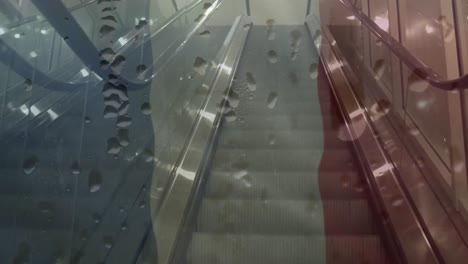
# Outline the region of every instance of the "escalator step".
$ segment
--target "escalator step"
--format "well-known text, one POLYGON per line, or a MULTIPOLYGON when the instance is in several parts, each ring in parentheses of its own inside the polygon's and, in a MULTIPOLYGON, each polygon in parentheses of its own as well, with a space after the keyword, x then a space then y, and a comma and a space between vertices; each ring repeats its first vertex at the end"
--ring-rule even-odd
POLYGON ((321 160, 323 154, 321 150, 304 150, 302 149, 288 150, 278 149, 280 150, 257 149, 252 150, 238 149, 225 149, 221 148, 215 153, 212 168, 215 170, 223 170, 227 172, 236 172, 242 170, 263 171, 267 172, 280 171, 299 171, 304 172, 318 169, 320 165, 320 170, 343 171, 351 171, 355 169, 352 160, 351 154, 345 149, 340 149, 330 150, 327 152, 334 159, 327 159, 321 160))
POLYGON ((318 131, 322 131, 324 129, 333 129, 332 125, 323 125, 321 116, 306 115, 300 114, 292 115, 286 115, 282 114, 280 115, 248 115, 241 117, 237 119, 233 122, 225 122, 222 127, 226 130, 243 128, 241 129, 272 130, 301 129, 306 129, 318 131))
POLYGON ((188 257, 188 263, 193 264, 241 264, 283 264, 287 263, 302 264, 318 263, 351 264, 376 263, 383 264, 391 263, 387 258, 385 251, 379 237, 373 235, 343 236, 305 236, 258 235, 194 233, 193 235, 191 247, 188 257))
POLYGON ((203 232, 234 233, 267 234, 304 234, 309 235, 322 234, 324 231, 323 207, 327 210, 327 219, 325 219, 327 228, 327 234, 373 234, 377 231, 374 220, 368 204, 366 200, 326 200, 322 202, 319 200, 312 200, 308 201, 300 200, 223 200, 203 199, 198 217, 198 231, 203 232))
POLYGON ((313 172, 309 173, 288 172, 276 173, 257 172, 251 171, 246 174, 234 174, 221 171, 212 171, 209 177, 205 197, 219 199, 267 199, 271 200, 280 199, 303 200, 314 199, 330 199, 334 200, 363 199, 365 198, 364 186, 357 173, 347 172, 323 172, 320 181, 320 191, 317 187, 317 174, 313 172))
MULTIPOLYGON (((234 147, 247 149, 270 148, 278 148, 282 149, 291 148, 309 148, 307 149, 319 148, 319 149, 324 147, 323 133, 313 130, 283 130, 271 131, 269 134, 262 130, 251 130, 233 129, 231 130, 223 131, 219 139, 219 147, 224 148, 234 147)), ((327 140, 327 147, 339 148, 343 148, 347 147, 347 144, 336 137, 336 140, 327 140)))

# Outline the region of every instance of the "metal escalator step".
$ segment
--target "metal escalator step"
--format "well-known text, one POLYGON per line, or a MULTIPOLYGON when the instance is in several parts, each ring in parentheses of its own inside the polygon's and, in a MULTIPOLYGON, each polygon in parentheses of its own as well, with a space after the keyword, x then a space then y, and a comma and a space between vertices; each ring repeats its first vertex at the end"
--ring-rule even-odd
MULTIPOLYGON (((296 148, 323 148, 324 144, 323 133, 315 130, 283 130, 271 131, 269 134, 262 130, 253 130, 233 129, 224 131, 220 135, 218 146, 224 148, 236 147, 237 148, 255 149, 262 148, 281 149, 296 148)), ((330 140, 327 142, 327 146, 336 148, 343 147, 347 147, 346 143, 336 138, 336 140, 330 140)))
POLYGON ((285 199, 297 200, 320 199, 340 200, 355 199, 365 199, 365 186, 361 181, 357 173, 347 172, 325 172, 321 173, 320 185, 317 186, 318 181, 316 172, 283 172, 279 173, 250 171, 245 174, 228 173, 221 171, 212 171, 208 180, 205 194, 207 198, 218 199, 266 199, 270 200, 285 199))
POLYGON ((214 155, 212 167, 215 170, 223 170, 227 172, 234 172, 242 170, 247 170, 271 172, 276 171, 303 171, 316 170, 320 167, 321 170, 330 170, 334 171, 353 170, 354 166, 352 162, 352 157, 350 153, 347 149, 338 149, 326 151, 334 159, 326 159, 322 160, 322 152, 320 149, 314 150, 292 149, 294 150, 286 149, 230 149, 220 148, 214 155))
POLYGON ((296 264, 326 263, 341 264, 356 264, 371 263, 388 264, 392 263, 388 258, 379 237, 372 235, 346 236, 300 236, 263 235, 229 234, 194 233, 188 258, 188 264, 283 264, 287 263, 296 264))
POLYGON ((327 234, 375 234, 376 228, 370 209, 366 200, 326 200, 322 202, 319 200, 312 200, 308 201, 300 200, 223 200, 203 199, 198 217, 197 223, 198 231, 205 232, 238 233, 263 234, 299 234, 308 235, 323 234, 325 226, 324 221, 327 221, 327 234), (324 220, 323 209, 324 207, 330 217, 324 220))
POLYGON ((332 125, 323 124, 322 116, 317 115, 295 114, 285 115, 287 114, 269 115, 252 115, 247 115, 236 117, 236 120, 231 122, 225 122, 222 127, 227 130, 240 128, 245 129, 251 129, 274 130, 297 129, 307 129, 319 131, 323 131, 323 129, 333 129, 332 125))

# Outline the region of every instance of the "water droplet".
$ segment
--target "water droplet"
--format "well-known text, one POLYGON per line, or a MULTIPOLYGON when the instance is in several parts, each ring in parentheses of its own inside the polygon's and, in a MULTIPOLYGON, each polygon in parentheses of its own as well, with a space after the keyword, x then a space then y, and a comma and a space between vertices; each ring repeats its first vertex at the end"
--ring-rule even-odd
POLYGON ((86 124, 92 123, 91 122, 91 121, 90 117, 86 116, 85 116, 84 120, 86 124))
POLYGON ((121 105, 118 110, 118 115, 122 116, 127 114, 130 106, 130 103, 128 101, 124 101, 121 105))
POLYGON ((309 74, 310 78, 314 80, 317 79, 318 75, 318 64, 316 63, 314 63, 310 65, 309 70, 309 74))
POLYGON ((130 142, 129 137, 129 133, 128 129, 119 129, 118 132, 118 136, 119 144, 124 147, 128 146, 130 142))
MULTIPOLYGON (((102 185, 102 176, 100 172, 96 169, 92 169, 89 174, 88 177, 88 182, 89 192, 94 193, 100 190, 102 185)), ((100 217, 99 218, 100 220, 100 217)))
POLYGON ((234 172, 232 176, 237 180, 241 180, 244 177, 248 175, 248 171, 246 170, 240 170, 236 172, 234 172))
POLYGON ((25 91, 30 92, 28 91, 32 91, 32 87, 33 87, 31 79, 27 78, 26 78, 24 82, 24 85, 25 91))
POLYGON ((118 22, 114 16, 113 15, 109 15, 107 16, 101 17, 101 20, 109 22, 118 23, 118 22))
POLYGON ((146 204, 146 201, 145 200, 141 200, 138 205, 140 209, 141 208, 145 208, 146 204))
POLYGON ((147 21, 142 19, 143 20, 139 20, 139 21, 135 27, 135 29, 139 31, 140 30, 144 27, 148 25, 148 22, 147 21))
POLYGON ((246 74, 246 78, 248 87, 249 90, 253 92, 254 91, 255 91, 257 87, 256 86, 256 81, 254 76, 251 72, 247 72, 246 74))
POLYGON ((269 51, 268 51, 267 55, 268 57, 268 61, 273 64, 278 62, 278 56, 276 52, 277 51, 271 50, 269 51))
POLYGON ((54 206, 51 202, 45 201, 43 201, 38 203, 38 207, 39 209, 42 214, 49 215, 53 213, 54 211, 54 206))
POLYGON ((106 7, 101 10, 101 12, 107 12, 116 10, 116 7, 114 6, 112 7, 106 7))
POLYGON ((150 115, 151 113, 151 106, 149 102, 146 102, 141 105, 141 110, 144 115, 150 115))
POLYGON ((107 153, 110 154, 116 155, 116 154, 120 153, 121 149, 121 146, 118 139, 114 137, 107 139, 107 153))
POLYGON ((298 77, 296 73, 292 72, 291 71, 288 75, 288 77, 291 83, 296 84, 298 83, 298 77))
POLYGON ((200 14, 194 21, 194 22, 198 22, 197 23, 201 21, 205 16, 204 14, 200 14))
POLYGON ((267 27, 267 36, 268 40, 274 40, 276 37, 276 33, 273 29, 273 28, 275 21, 274 19, 269 19, 266 21, 267 27))
POLYGON ((228 122, 232 122, 236 120, 237 118, 236 113, 232 110, 228 112, 224 115, 225 120, 228 122))
POLYGON ((299 30, 295 30, 290 33, 291 43, 291 48, 292 50, 291 55, 290 57, 292 61, 294 61, 296 60, 299 53, 300 44, 302 40, 302 32, 299 30))
POLYGON ((126 231, 128 229, 128 225, 127 222, 123 222, 120 227, 122 231, 126 231))
POLYGON ((392 206, 394 207, 398 207, 402 205, 404 202, 404 200, 402 199, 396 199, 396 200, 392 202, 392 206))
POLYGON ((146 147, 143 151, 142 155, 144 160, 146 161, 144 162, 152 162, 154 160, 154 156, 153 152, 149 149, 147 148, 146 147))
POLYGON ((79 161, 75 161, 71 164, 70 169, 72 174, 75 175, 79 175, 81 172, 81 168, 78 162, 79 161))
POLYGON ((210 37, 211 33, 209 30, 205 30, 201 32, 198 34, 202 37, 210 37))
POLYGON ((196 57, 195 61, 193 66, 195 71, 200 75, 202 75, 202 76, 206 74, 206 70, 208 66, 207 62, 202 58, 200 57, 196 57))
POLYGON ((122 70, 126 62, 126 58, 125 57, 121 55, 117 55, 114 59, 111 64, 111 67, 114 72, 119 74, 122 70))
POLYGON ((210 8, 212 5, 211 3, 205 3, 203 7, 204 10, 205 8, 205 10, 210 8))
POLYGON ((275 92, 270 92, 270 93, 267 98, 267 106, 270 110, 271 109, 275 108, 276 105, 278 100, 278 94, 275 92))
POLYGON ((276 136, 273 134, 269 134, 267 140, 268 140, 268 144, 271 145, 275 145, 276 143, 276 136))
POLYGON ((114 243, 114 240, 112 236, 105 236, 103 237, 104 247, 107 249, 111 249, 114 243))
POLYGON ((252 187, 252 182, 251 184, 252 179, 250 175, 247 175, 240 180, 244 183, 245 187, 250 188, 252 187))
POLYGON ((115 33, 115 28, 112 26, 107 25, 103 25, 100 29, 100 34, 101 38, 107 37, 108 35, 113 33, 114 31, 115 33))
POLYGON ((229 103, 230 107, 235 108, 237 108, 239 106, 240 102, 239 94, 237 93, 232 89, 230 89, 228 94, 227 98, 226 98, 229 103))
POLYGON ((136 67, 137 79, 142 80, 144 79, 146 74, 147 68, 147 66, 143 64, 141 64, 136 67))
POLYGON ((115 53, 112 48, 106 48, 102 50, 101 50, 99 54, 99 56, 103 59, 107 61, 111 61, 112 59, 115 55, 115 53))
POLYGON ((23 165, 23 170, 25 174, 29 175, 33 173, 36 168, 38 161, 38 160, 37 156, 33 155, 24 160, 23 165))
POLYGON ((373 69, 374 74, 374 78, 379 79, 382 77, 385 71, 386 67, 385 60, 383 59, 378 59, 375 63, 373 69))
POLYGON ((118 116, 118 110, 115 108, 111 106, 106 106, 104 110, 104 117, 105 119, 114 118, 118 116))
POLYGON ((429 87, 430 86, 428 82, 422 79, 418 76, 418 70, 414 70, 408 78, 408 86, 410 90, 414 92, 421 93, 427 90, 429 87))
POLYGON ((119 128, 124 128, 129 127, 132 123, 132 119, 130 117, 126 116, 119 116, 117 120, 116 126, 119 128))

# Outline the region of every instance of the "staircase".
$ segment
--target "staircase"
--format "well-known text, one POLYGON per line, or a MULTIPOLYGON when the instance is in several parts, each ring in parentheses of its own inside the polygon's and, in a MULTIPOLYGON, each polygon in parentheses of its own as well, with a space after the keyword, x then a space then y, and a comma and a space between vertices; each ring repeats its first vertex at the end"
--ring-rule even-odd
MULTIPOLYGON (((290 28, 276 28, 276 40, 270 42, 266 37, 266 27, 253 27, 237 72, 230 97, 240 101, 238 107, 233 107, 223 124, 206 184, 187 256, 187 264, 223 264, 346 263, 393 263, 388 257, 381 240, 377 223, 368 201, 366 190, 347 144, 336 137, 340 122, 333 100, 328 92, 319 94, 317 81, 310 79, 308 71, 310 64, 317 61, 308 39, 303 41, 298 59, 290 61, 287 47, 290 28), (256 79, 257 89, 252 92, 246 84, 246 72, 252 72, 256 79), (279 63, 272 63, 265 58, 268 50, 276 47, 279 58, 279 63), (288 78, 293 71, 297 78, 288 78), (272 104, 272 94, 277 97, 272 104)), ((305 30, 301 29, 302 35, 307 36, 305 30)))

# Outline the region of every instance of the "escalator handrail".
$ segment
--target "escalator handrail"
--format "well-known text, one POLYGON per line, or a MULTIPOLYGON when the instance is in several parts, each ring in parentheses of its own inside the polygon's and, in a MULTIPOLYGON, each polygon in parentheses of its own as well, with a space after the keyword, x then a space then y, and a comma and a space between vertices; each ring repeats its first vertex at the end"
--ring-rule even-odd
POLYGON ((357 19, 364 25, 384 44, 389 48, 391 52, 410 68, 418 77, 426 81, 434 87, 447 91, 466 89, 468 88, 468 74, 462 76, 457 78, 448 80, 444 79, 431 68, 415 56, 398 41, 391 36, 391 35, 381 28, 365 14, 347 0, 339 0, 355 17, 357 19))

